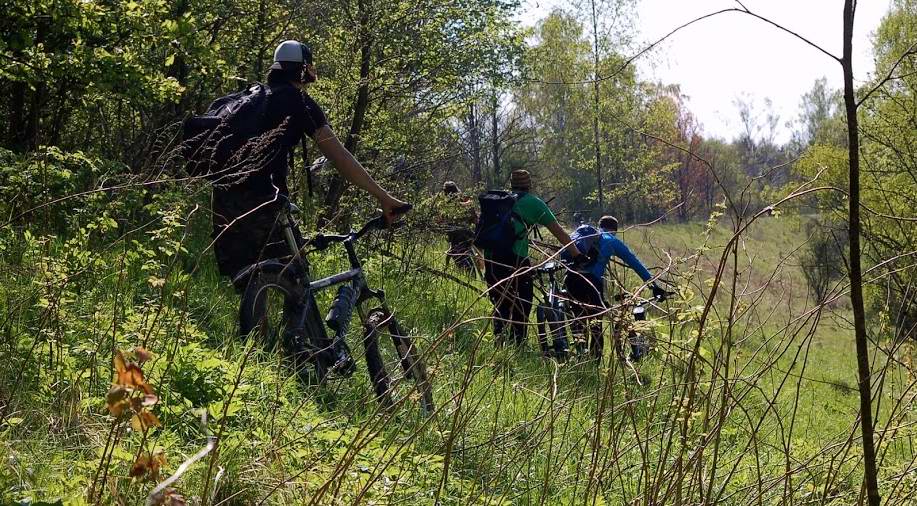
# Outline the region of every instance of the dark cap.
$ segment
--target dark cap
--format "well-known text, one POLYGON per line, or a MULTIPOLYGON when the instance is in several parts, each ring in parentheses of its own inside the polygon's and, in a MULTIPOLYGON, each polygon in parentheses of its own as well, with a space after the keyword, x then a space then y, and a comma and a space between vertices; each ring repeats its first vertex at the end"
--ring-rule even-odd
POLYGON ((603 230, 611 232, 616 232, 618 229, 618 220, 614 216, 606 215, 602 216, 599 222, 599 227, 603 230))
POLYGON ((522 169, 518 169, 511 172, 510 183, 511 189, 525 191, 529 190, 531 187, 531 177, 529 171, 522 169))

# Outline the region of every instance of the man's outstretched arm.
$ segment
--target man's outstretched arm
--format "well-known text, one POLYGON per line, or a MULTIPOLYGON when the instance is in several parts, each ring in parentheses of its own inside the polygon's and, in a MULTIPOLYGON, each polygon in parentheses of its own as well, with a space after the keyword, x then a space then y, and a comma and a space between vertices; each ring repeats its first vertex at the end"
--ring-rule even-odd
POLYGON ((552 233, 552 234, 562 245, 566 245, 566 249, 573 257, 577 257, 581 255, 581 253, 573 242, 569 235, 556 220, 551 223, 544 226, 552 233))
POLYGON ((330 127, 326 125, 316 131, 314 138, 320 150, 333 164, 340 175, 353 184, 374 196, 379 202, 387 219, 391 222, 394 217, 393 211, 406 203, 392 196, 376 182, 360 163, 340 141, 330 127))
POLYGON ((627 265, 636 272, 642 281, 646 282, 652 279, 652 275, 625 243, 616 237, 613 237, 612 244, 614 255, 620 258, 627 265))

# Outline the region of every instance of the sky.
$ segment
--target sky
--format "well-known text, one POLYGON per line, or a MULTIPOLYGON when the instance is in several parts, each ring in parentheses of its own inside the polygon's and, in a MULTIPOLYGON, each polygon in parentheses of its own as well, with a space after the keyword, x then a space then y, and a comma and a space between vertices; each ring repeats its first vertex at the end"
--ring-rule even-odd
MULTIPOLYGON (((705 136, 732 140, 742 128, 734 101, 739 98, 751 103, 763 115, 766 97, 772 101, 772 109, 780 118, 776 141, 781 142, 789 139, 791 131, 784 124, 797 118, 802 95, 810 89, 816 79, 826 76, 830 87, 840 89, 843 84, 840 64, 792 36, 747 15, 728 12, 689 26, 666 40, 651 56, 639 58, 636 64, 641 79, 680 85, 683 93, 688 96, 688 106, 703 126, 705 136)), ((799 34, 837 56, 842 54, 842 16, 843 0, 744 0, 743 4, 751 10, 799 34)), ((678 26, 701 15, 737 5, 734 0, 638 0, 638 17, 635 24, 640 31, 641 47, 660 38, 678 26)), ((854 73, 856 82, 867 80, 874 67, 871 48, 871 37, 890 5, 890 0, 858 0, 854 27, 854 73)), ((570 7, 570 0, 524 0, 520 22, 532 26, 555 6, 570 7)))

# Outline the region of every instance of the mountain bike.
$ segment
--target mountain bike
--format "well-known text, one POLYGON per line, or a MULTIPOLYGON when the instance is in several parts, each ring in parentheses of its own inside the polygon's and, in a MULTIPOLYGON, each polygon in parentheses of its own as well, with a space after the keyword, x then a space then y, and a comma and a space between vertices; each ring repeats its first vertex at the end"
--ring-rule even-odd
MULTIPOLYGON (((282 196, 278 223, 291 253, 290 259, 268 259, 243 269, 234 279, 233 284, 244 289, 239 312, 240 330, 243 335, 256 334, 270 345, 275 345, 279 339, 297 374, 304 383, 325 383, 330 373, 348 377, 355 369, 345 338, 356 308, 363 325, 362 341, 365 351, 365 361, 377 400, 387 408, 402 402, 417 401, 424 413, 431 413, 434 408, 430 379, 419 349, 394 316, 386 303, 384 291, 369 288, 355 245, 368 232, 386 228, 385 218, 381 216, 372 219, 356 231, 341 235, 319 234, 307 241, 301 239, 294 217, 300 210, 282 196), (351 269, 313 281, 306 255, 325 250, 335 244, 342 244, 351 269), (323 323, 315 296, 317 292, 339 284, 336 295, 323 323), (379 305, 366 312, 363 305, 373 298, 379 305), (329 338, 325 325, 334 332, 333 338, 329 338)), ((395 211, 401 215, 410 209, 409 205, 395 211)))
POLYGON ((655 296, 649 299, 642 298, 635 295, 625 293, 616 296, 615 300, 621 303, 617 312, 621 314, 623 309, 629 308, 632 321, 617 320, 613 322, 613 336, 616 355, 620 358, 624 358, 627 344, 630 348, 627 358, 634 363, 645 357, 655 349, 656 345, 655 333, 650 325, 642 323, 647 321, 648 308, 656 306, 667 298, 672 296, 676 293, 667 291, 661 296, 655 296))
POLYGON ((570 319, 568 298, 565 291, 557 281, 556 273, 568 269, 565 264, 555 261, 548 261, 535 269, 537 282, 536 285, 543 296, 536 306, 536 313, 539 345, 544 356, 564 359, 568 356, 569 350, 567 335, 568 323, 570 319))

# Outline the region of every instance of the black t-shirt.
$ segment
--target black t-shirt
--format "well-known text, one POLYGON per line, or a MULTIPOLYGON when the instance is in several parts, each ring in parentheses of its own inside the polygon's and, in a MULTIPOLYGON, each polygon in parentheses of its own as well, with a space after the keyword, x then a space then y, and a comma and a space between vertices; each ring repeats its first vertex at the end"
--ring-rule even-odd
POLYGON ((303 135, 314 138, 316 131, 327 124, 326 116, 318 104, 307 94, 288 83, 273 83, 268 81, 269 91, 262 128, 263 132, 278 132, 280 136, 275 148, 280 151, 263 168, 259 168, 257 176, 253 180, 248 182, 249 190, 262 191, 273 194, 275 185, 283 194, 288 194, 287 180, 289 154, 300 142, 303 135))
POLYGON ((289 193, 286 182, 289 168, 289 155, 305 135, 314 138, 316 131, 328 123, 322 110, 312 98, 287 82, 277 83, 269 81, 267 94, 258 130, 263 134, 247 141, 236 149, 228 165, 229 173, 235 175, 224 180, 222 185, 216 185, 217 192, 231 192, 237 199, 250 200, 254 197, 273 196, 278 190, 285 194, 289 193))
POLYGON ((275 83, 268 81, 269 91, 261 129, 265 134, 253 140, 239 150, 235 163, 244 175, 226 184, 214 185, 213 198, 213 236, 217 239, 214 247, 221 273, 231 276, 241 268, 263 258, 279 257, 290 254, 275 226, 277 207, 274 202, 276 193, 289 194, 287 179, 291 149, 299 144, 303 134, 314 138, 316 131, 327 124, 325 114, 312 98, 289 83, 275 83))
POLYGON ((298 143, 303 133, 313 139, 317 130, 327 124, 326 116, 317 103, 307 94, 288 83, 277 83, 269 81, 270 93, 268 97, 265 121, 263 130, 268 131, 278 127, 285 119, 289 118, 289 130, 285 137, 289 137, 290 147, 298 143))

